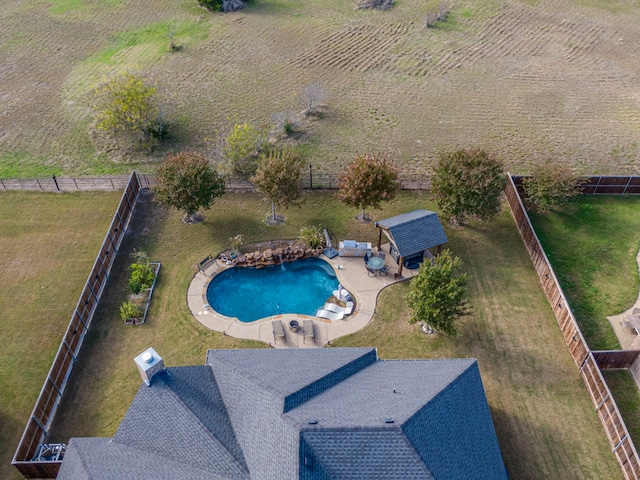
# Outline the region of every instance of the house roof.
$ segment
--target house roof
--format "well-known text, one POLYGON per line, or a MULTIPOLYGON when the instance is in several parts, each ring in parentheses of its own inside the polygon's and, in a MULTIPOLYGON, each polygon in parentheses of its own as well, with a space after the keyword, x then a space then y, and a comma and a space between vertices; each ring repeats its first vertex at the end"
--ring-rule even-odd
POLYGON ((129 478, 163 478, 244 479, 297 478, 304 479, 341 478, 430 479, 434 478, 507 479, 476 361, 472 359, 383 361, 378 359, 375 349, 329 349, 208 351, 206 366, 169 368, 154 377, 150 387, 142 385, 113 439, 72 439, 58 476, 59 480, 129 478))
POLYGON ((383 220, 376 222, 376 226, 387 231, 402 257, 406 257, 416 253, 421 252, 429 248, 446 243, 448 239, 436 213, 428 210, 414 210, 414 211, 399 215, 383 220))

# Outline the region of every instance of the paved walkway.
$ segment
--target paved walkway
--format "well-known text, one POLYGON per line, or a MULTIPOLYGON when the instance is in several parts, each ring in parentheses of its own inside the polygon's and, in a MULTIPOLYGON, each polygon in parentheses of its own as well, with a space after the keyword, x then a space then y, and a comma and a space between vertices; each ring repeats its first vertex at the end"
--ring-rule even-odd
MULTIPOLYGON (((624 327, 622 323, 625 316, 632 314, 633 310, 636 308, 640 308, 640 292, 638 297, 633 305, 627 310, 619 314, 610 316, 607 317, 619 341, 620 345, 623 350, 640 350, 640 336, 624 327)), ((640 250, 636 257, 639 269, 639 275, 640 273, 640 250)))
POLYGON ((340 337, 357 331, 365 327, 371 320, 375 312, 377 297, 380 291, 387 286, 417 274, 417 270, 403 269, 403 279, 395 280, 393 275, 398 272, 398 267, 389 253, 389 244, 384 244, 381 249, 386 253, 386 263, 390 268, 387 276, 376 276, 372 278, 368 276, 362 257, 336 257, 330 260, 323 255, 319 256, 332 265, 340 282, 354 297, 356 304, 355 311, 343 320, 332 321, 306 315, 288 314, 278 315, 249 323, 240 322, 237 318, 228 317, 209 309, 206 297, 207 287, 212 277, 226 269, 235 267, 224 264, 219 260, 194 276, 188 290, 187 299, 192 315, 207 328, 238 338, 259 340, 278 348, 292 348, 321 347, 340 337), (302 325, 303 319, 313 319, 316 342, 303 341, 302 327, 296 332, 291 332, 288 328, 289 320, 298 319, 302 325), (278 319, 282 321, 285 332, 286 342, 279 341, 275 344, 271 322, 278 319))

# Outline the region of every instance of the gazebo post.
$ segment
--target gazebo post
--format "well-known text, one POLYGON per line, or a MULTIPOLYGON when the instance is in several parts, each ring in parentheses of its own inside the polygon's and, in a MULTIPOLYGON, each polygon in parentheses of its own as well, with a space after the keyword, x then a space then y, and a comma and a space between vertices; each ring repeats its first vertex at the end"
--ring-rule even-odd
POLYGON ((404 262, 404 258, 401 256, 399 256, 399 269, 397 274, 399 278, 402 274, 403 266, 404 262))
POLYGON ((378 253, 380 251, 381 243, 382 232, 382 228, 378 226, 379 232, 377 246, 378 253))

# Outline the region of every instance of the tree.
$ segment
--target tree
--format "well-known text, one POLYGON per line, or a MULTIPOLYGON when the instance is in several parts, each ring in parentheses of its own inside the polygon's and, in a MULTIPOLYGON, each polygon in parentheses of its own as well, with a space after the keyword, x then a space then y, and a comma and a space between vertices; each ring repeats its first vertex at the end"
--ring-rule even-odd
POLYGON ((379 156, 370 154, 358 155, 355 160, 347 166, 345 170, 339 177, 337 197, 345 204, 361 209, 361 219, 366 220, 365 211, 366 207, 378 208, 381 202, 390 200, 394 198, 399 188, 398 179, 398 168, 385 156, 379 156))
POLYGON ((328 98, 328 93, 321 83, 316 82, 307 85, 302 91, 300 97, 303 108, 302 115, 305 117, 316 115, 319 109, 328 98))
POLYGON ((300 186, 302 167, 302 160, 299 155, 289 149, 273 150, 260 156, 256 172, 250 179, 256 190, 270 200, 272 205, 271 221, 277 223, 276 206, 287 208, 296 204, 300 196, 300 186))
POLYGON ((266 142, 266 135, 264 131, 253 125, 248 123, 234 125, 230 133, 225 139, 225 144, 223 150, 226 159, 227 169, 229 172, 240 175, 244 177, 249 177, 256 172, 258 156, 263 152, 266 142))
POLYGON ((149 137, 149 129, 157 119, 159 110, 155 100, 156 88, 148 85, 136 72, 122 71, 96 88, 94 92, 94 102, 93 106, 96 113, 96 128, 111 133, 122 133, 145 138, 149 137))
POLYGON ((533 168, 532 176, 524 178, 523 185, 527 203, 529 207, 543 214, 548 212, 554 207, 565 204, 572 198, 580 194, 583 189, 579 186, 582 182, 582 178, 570 168, 560 165, 547 162, 533 168))
POLYGON ((505 184, 504 168, 501 162, 482 150, 458 150, 451 153, 446 153, 441 156, 432 181, 431 193, 446 216, 450 217, 451 221, 462 224, 466 216, 474 216, 482 220, 486 220, 495 216, 500 211, 500 196, 505 184))
POLYGON ((185 223, 195 223, 199 218, 195 215, 200 208, 209 209, 216 199, 225 193, 225 183, 223 178, 209 163, 201 153, 184 151, 174 155, 169 155, 167 160, 159 167, 156 175, 157 183, 154 189, 158 201, 163 204, 184 211, 185 215, 184 219, 185 223))
POLYGON ((457 273, 462 264, 461 258, 451 256, 450 250, 445 250, 432 262, 426 261, 421 264, 418 274, 411 281, 407 298, 407 303, 412 310, 409 322, 413 324, 419 321, 423 321, 438 331, 450 335, 457 334, 453 321, 469 313, 466 299, 467 293, 467 275, 457 273))

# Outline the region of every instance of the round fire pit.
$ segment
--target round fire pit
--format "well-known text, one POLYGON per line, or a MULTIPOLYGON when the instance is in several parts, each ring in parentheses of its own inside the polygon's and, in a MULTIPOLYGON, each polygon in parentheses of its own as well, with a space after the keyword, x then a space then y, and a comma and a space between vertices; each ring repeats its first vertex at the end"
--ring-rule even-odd
POLYGON ((293 320, 289 322, 289 327, 290 331, 295 332, 298 330, 300 325, 298 321, 297 320, 293 320))

